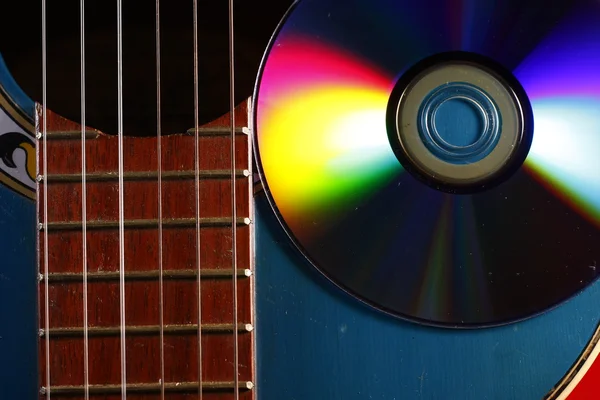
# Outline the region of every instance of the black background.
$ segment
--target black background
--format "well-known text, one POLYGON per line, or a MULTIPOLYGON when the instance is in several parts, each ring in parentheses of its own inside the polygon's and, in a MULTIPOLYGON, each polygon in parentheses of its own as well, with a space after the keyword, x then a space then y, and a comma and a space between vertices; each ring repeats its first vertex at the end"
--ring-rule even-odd
MULTIPOLYGON (((126 135, 152 136, 156 134, 156 83, 155 0, 123 0, 123 41, 124 129, 126 135)), ((161 74, 163 134, 180 133, 194 126, 193 59, 193 0, 162 0, 160 5, 161 21, 161 74)), ((113 134, 117 131, 117 0, 85 0, 86 47, 86 120, 88 126, 113 134)), ((47 0, 47 29, 48 107, 59 114, 76 121, 81 119, 80 72, 80 0, 47 0)), ((229 111, 229 91, 228 0, 198 1, 199 71, 200 122, 205 123, 229 111)), ((42 0, 17 0, 1 7, 3 16, 0 25, 0 52, 13 76, 25 92, 35 101, 42 101, 42 34, 42 0)), ((260 63, 269 40, 293 0, 238 0, 234 2, 235 30, 235 82, 236 104, 251 95, 260 63)))

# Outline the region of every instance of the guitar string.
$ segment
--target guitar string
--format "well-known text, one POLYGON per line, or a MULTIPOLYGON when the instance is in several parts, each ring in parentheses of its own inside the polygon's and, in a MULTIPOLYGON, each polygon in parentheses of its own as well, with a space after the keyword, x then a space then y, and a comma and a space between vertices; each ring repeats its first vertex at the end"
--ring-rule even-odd
POLYGON ((158 255, 159 277, 159 299, 160 359, 160 384, 161 400, 165 400, 165 371, 164 348, 164 297, 163 276, 164 272, 163 265, 163 224, 162 217, 163 213, 162 206, 162 129, 161 106, 161 55, 160 48, 161 44, 160 23, 160 0, 156 0, 156 40, 156 65, 157 127, 157 157, 158 179, 158 255))
POLYGON ((81 80, 80 84, 81 88, 81 151, 82 173, 82 192, 81 196, 82 206, 82 236, 83 302, 83 323, 84 345, 84 399, 89 400, 89 348, 88 315, 88 277, 87 254, 87 213, 86 160, 86 94, 85 57, 85 0, 80 0, 80 50, 81 80))
POLYGON ((233 277, 233 321, 234 359, 234 396, 235 400, 239 400, 239 362, 238 339, 238 309, 237 270, 237 218, 236 185, 236 138, 235 101, 234 46, 234 0, 229 0, 229 49, 230 109, 231 149, 231 165, 232 219, 232 255, 233 277))
POLYGON ((117 0, 117 86, 118 108, 118 187, 119 197, 118 201, 119 215, 119 276, 120 280, 119 284, 120 294, 120 346, 121 368, 121 396, 122 400, 126 400, 127 395, 126 358, 126 353, 125 296, 125 268, 124 245, 124 182, 123 139, 123 72, 122 70, 123 58, 122 5, 122 0, 117 0))
POLYGON ((199 125, 199 91, 198 87, 199 83, 198 42, 198 4, 197 0, 193 0, 193 43, 194 49, 193 53, 194 73, 194 144, 195 176, 195 207, 196 229, 196 253, 197 275, 197 314, 198 326, 197 330, 198 340, 198 352, 197 356, 198 370, 198 394, 199 400, 202 400, 203 395, 202 386, 202 375, 203 371, 202 364, 202 307, 201 272, 201 247, 200 214, 200 176, 199 125))
POLYGON ((47 178, 48 174, 47 157, 47 61, 47 41, 46 0, 42 0, 42 78, 42 120, 43 154, 43 175, 45 183, 43 190, 43 207, 44 249, 44 285, 45 289, 44 294, 44 308, 45 350, 46 366, 45 377, 45 391, 46 399, 50 400, 51 393, 50 358, 49 321, 50 317, 49 306, 49 259, 48 236, 48 191, 47 178))
MULTIPOLYGON (((124 265, 124 237, 123 130, 122 35, 122 0, 117 0, 118 116, 119 176, 119 189, 120 299, 121 355, 121 373, 122 399, 126 400, 126 367, 124 265)), ((237 252, 235 166, 235 109, 234 40, 233 1, 229 0, 230 52, 229 56, 230 94, 230 109, 232 181, 232 251, 234 298, 233 304, 234 324, 234 376, 235 398, 239 400, 238 357, 237 310, 237 252)), ((199 361, 199 395, 202 399, 201 346, 200 244, 199 194, 198 99, 197 0, 194 0, 194 39, 195 123, 196 181, 197 194, 196 209, 197 231, 199 299, 198 309, 199 361)), ((46 0, 42 0, 42 40, 43 110, 44 176, 47 176, 46 144, 47 128, 47 65, 46 42, 46 0)), ((85 121, 84 54, 84 21, 83 16, 84 0, 81 0, 82 71, 82 175, 83 193, 85 193, 85 121)), ((48 236, 44 234, 44 254, 46 291, 45 296, 45 323, 47 333, 49 328, 48 269, 48 236)), ((85 227, 85 194, 82 195, 82 216, 84 236, 84 297, 87 297, 87 275, 85 227)), ((46 335, 46 398, 50 400, 50 372, 49 335, 46 335)), ((163 334, 161 320, 161 394, 164 399, 164 357, 162 340, 163 334)), ((157 64, 158 124, 158 137, 160 138, 160 68, 157 64)), ((47 206, 47 190, 44 190, 44 227, 48 227, 47 206)), ((159 20, 158 4, 157 0, 157 62, 160 57, 158 24, 159 20)), ((87 305, 84 305, 84 332, 87 331, 87 305)), ((85 397, 89 399, 89 384, 86 372, 85 397)), ((162 256, 160 260, 161 275, 160 280, 162 304, 162 256)), ((88 348, 86 332, 85 337, 85 354, 88 348)), ((160 139, 158 139, 158 156, 160 160, 160 139)), ((162 239, 158 251, 162 254, 162 239)), ((161 167, 159 162, 159 183, 161 174, 161 167)), ((84 354, 85 363, 87 371, 87 356, 84 354)), ((159 221, 162 221, 159 210, 159 221)), ((87 303, 87 298, 83 301, 87 303)))

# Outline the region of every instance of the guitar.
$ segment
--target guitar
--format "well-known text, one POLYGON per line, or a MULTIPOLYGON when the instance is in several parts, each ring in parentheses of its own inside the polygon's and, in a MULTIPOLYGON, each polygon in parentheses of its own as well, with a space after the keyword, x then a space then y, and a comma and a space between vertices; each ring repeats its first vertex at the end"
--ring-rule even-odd
MULTIPOLYGON (((423 327, 380 314, 343 293, 310 267, 287 238, 271 210, 256 174, 252 156, 253 114, 252 88, 262 53, 289 3, 213 4, 162 2, 123 2, 118 22, 115 2, 87 1, 82 19, 78 2, 43 5, 45 24, 32 24, 32 37, 45 39, 28 47, 7 39, 15 26, 8 17, 0 41, 0 157, 0 399, 186 399, 191 398, 224 399, 593 399, 600 390, 599 325, 600 284, 596 283, 561 306, 535 318, 498 328, 464 331, 423 327), (248 16, 253 7, 260 6, 262 18, 256 24, 248 16)), ((38 7, 24 1, 19 16, 38 7)))

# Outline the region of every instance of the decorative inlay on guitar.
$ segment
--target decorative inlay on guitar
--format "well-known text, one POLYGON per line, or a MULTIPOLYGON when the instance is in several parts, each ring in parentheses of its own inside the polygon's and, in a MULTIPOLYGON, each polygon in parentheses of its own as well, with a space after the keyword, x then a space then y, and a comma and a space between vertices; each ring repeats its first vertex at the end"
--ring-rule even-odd
POLYGON ((20 193, 30 198, 34 198, 36 184, 35 179, 36 174, 35 149, 35 139, 33 135, 33 124, 24 115, 19 113, 0 90, 0 182, 20 193))

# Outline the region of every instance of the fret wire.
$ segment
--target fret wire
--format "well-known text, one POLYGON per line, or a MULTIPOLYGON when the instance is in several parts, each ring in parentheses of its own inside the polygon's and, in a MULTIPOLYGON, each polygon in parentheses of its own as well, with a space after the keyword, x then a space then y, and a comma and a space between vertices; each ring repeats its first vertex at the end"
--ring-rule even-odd
MULTIPOLYGON (((238 303, 237 276, 235 272, 237 269, 237 231, 234 224, 237 219, 236 184, 235 172, 236 170, 236 159, 235 98, 234 47, 234 4, 233 0, 229 0, 229 68, 230 90, 230 118, 231 140, 231 170, 232 222, 232 255, 233 281, 233 315, 234 321, 237 321, 238 311, 238 303)), ((234 345, 234 399, 239 400, 239 362, 238 339, 238 333, 236 329, 233 333, 234 345)))
POLYGON ((120 281, 119 285, 120 293, 120 324, 121 328, 120 343, 122 400, 126 400, 127 395, 126 390, 126 360, 125 323, 125 283, 124 279, 125 273, 124 242, 124 190, 123 175, 124 171, 123 152, 123 75, 122 67, 123 59, 122 41, 123 43, 122 22, 122 0, 117 0, 117 86, 118 108, 118 158, 119 180, 119 261, 120 281))
MULTIPOLYGON (((171 394, 184 394, 197 392, 200 389, 206 392, 219 393, 227 393, 233 390, 234 383, 226 381, 188 382, 170 382, 166 383, 166 390, 171 394)), ((142 382, 140 383, 130 383, 127 385, 128 391, 140 395, 150 395, 160 391, 159 384, 142 382)), ((115 384, 97 384, 90 388, 94 395, 108 395, 120 393, 120 386, 115 384)), ((80 386, 55 386, 55 392, 62 397, 67 397, 71 398, 80 394, 82 390, 80 386)), ((243 381, 240 387, 240 391, 246 391, 251 390, 255 387, 253 381, 243 381)))
MULTIPOLYGON (((157 219, 150 220, 146 219, 138 220, 125 220, 124 223, 126 229, 148 229, 153 228, 159 224, 157 219)), ((177 219, 163 219, 163 227, 176 228, 192 227, 195 226, 195 218, 179 218, 177 219)), ((48 222, 47 231, 70 230, 79 229, 80 222, 76 221, 61 221, 57 222, 48 222)), ((114 229, 119 227, 119 221, 103 220, 87 221, 87 229, 101 230, 108 229, 114 229)), ((205 217, 200 220, 201 226, 208 226, 217 227, 230 226, 231 222, 229 217, 205 217)), ((244 217, 237 219, 237 226, 248 226, 251 222, 250 218, 244 217)))
MULTIPOLYGON (((42 108, 43 166, 43 172, 44 180, 48 176, 47 157, 47 131, 48 133, 47 124, 47 39, 46 0, 42 0, 42 97, 42 108)), ((44 186, 43 207, 43 224, 45 228, 44 237, 44 274, 46 279, 45 286, 44 301, 45 329, 49 330, 49 321, 50 317, 49 306, 49 284, 48 280, 49 270, 49 256, 47 226, 48 226, 48 188, 44 186)), ((46 381, 45 392, 46 399, 50 400, 51 396, 50 353, 50 342, 49 337, 45 337, 45 350, 46 366, 45 377, 46 381)), ((39 190, 39 182, 38 184, 38 192, 39 190)))
POLYGON ((160 331, 159 335, 160 345, 160 387, 161 399, 165 400, 165 371, 164 348, 164 297, 163 276, 164 272, 163 257, 163 240, 162 211, 162 147, 161 92, 161 58, 160 47, 161 43, 160 26, 160 0, 156 0, 156 64, 157 104, 157 157, 158 179, 158 252, 159 276, 159 326, 160 331))
MULTIPOLYGON (((125 181, 133 182, 137 181, 139 182, 156 179, 159 173, 154 171, 126 171, 123 177, 125 181)), ((162 180, 178 180, 183 181, 195 178, 195 170, 178 170, 166 171, 162 170, 162 180)), ((50 174, 45 178, 44 183, 52 184, 61 183, 76 183, 80 182, 80 174, 64 174, 50 174)), ((118 173, 110 171, 96 172, 87 173, 86 178, 88 182, 107 182, 111 183, 118 180, 118 173)), ((200 178, 203 180, 212 180, 229 179, 230 175, 229 169, 223 170, 200 170, 200 178)), ((236 171, 237 178, 248 178, 252 173, 246 169, 236 171)))
MULTIPOLYGON (((247 333, 252 332, 254 328, 252 324, 238 322, 237 324, 225 323, 203 324, 200 327, 196 324, 165 325, 164 330, 165 334, 174 335, 182 335, 197 334, 199 328, 203 334, 219 334, 228 333, 237 330, 242 333, 247 333)), ((76 337, 83 335, 83 329, 79 327, 63 327, 61 328, 51 328, 50 331, 44 331, 39 334, 45 336, 49 336, 57 338, 76 337)), ((151 336, 160 332, 160 326, 156 325, 130 325, 125 327, 130 336, 151 336)), ((96 326, 89 329, 90 336, 98 337, 119 336, 121 329, 119 326, 104 326, 100 327, 96 326)))
POLYGON ((89 400, 89 352, 88 317, 88 281, 87 277, 88 273, 87 264, 87 206, 86 169, 86 114, 85 61, 85 0, 80 0, 80 30, 81 82, 81 132, 82 174, 81 178, 82 186, 82 233, 83 285, 83 318, 84 340, 84 396, 85 400, 89 400))
POLYGON ((199 384, 198 393, 199 400, 203 397, 201 386, 202 386, 202 334, 201 330, 202 318, 202 314, 201 305, 202 301, 201 278, 201 253, 200 230, 200 167, 199 160, 200 156, 199 145, 199 91, 198 87, 199 83, 198 46, 198 4, 197 0, 193 0, 193 42, 194 48, 193 52, 194 72, 194 127, 195 183, 195 192, 196 232, 196 259, 198 275, 197 280, 197 298, 198 340, 198 353, 197 357, 198 369, 198 380, 199 384))
MULTIPOLYGON (((163 269, 162 276, 163 282, 167 279, 172 280, 196 280, 199 272, 195 269, 163 269)), ((125 275, 126 281, 151 281, 160 277, 160 271, 152 270, 143 270, 139 271, 127 271, 125 275)), ((200 276, 202 280, 216 280, 231 279, 233 271, 226 269, 214 268, 212 269, 202 269, 200 276)), ((96 282, 105 281, 118 281, 120 277, 119 270, 115 271, 87 272, 87 278, 88 282, 92 281, 96 282)), ((82 279, 83 275, 72 273, 62 273, 50 273, 48 277, 51 283, 73 282, 82 279)), ((248 269, 238 269, 237 276, 242 279, 252 277, 252 270, 248 269)))

